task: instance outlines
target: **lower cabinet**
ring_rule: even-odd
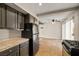
[[[11,49],[7,49],[4,51],[0,52],[0,56],[28,56],[29,54],[28,50],[29,50],[28,46],[29,48],[28,42],[24,42],[26,43],[23,43],[14,47],[10,48]]]
[[[0,52],[0,56],[19,56],[19,46],[14,46],[16,47],[13,47],[4,51]]]
[[[20,45],[20,56],[29,56],[29,46],[28,42],[26,42]]]
[[[8,55],[9,56],[19,56],[19,50],[17,50],[13,52]]]

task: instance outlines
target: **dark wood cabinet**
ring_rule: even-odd
[[[21,44],[11,48],[5,50],[1,52],[0,51],[0,56],[29,56],[29,42],[28,41],[26,42]]]
[[[23,29],[24,27],[24,14],[16,10],[15,9],[8,6],[4,4],[0,4],[0,26],[1,30],[3,28],[7,29],[5,28],[10,29]]]
[[[20,49],[16,50],[10,53],[8,56],[19,56],[19,50]]]
[[[17,51],[15,51],[9,55],[7,56],[19,56],[19,52]]]
[[[30,23],[39,24],[39,22],[36,18],[29,14],[26,14],[24,18],[25,18],[24,21],[24,23]]]
[[[29,14],[27,14],[26,13],[24,22],[27,23],[34,23],[35,19],[34,21],[34,17]]]
[[[24,14],[22,14],[22,13],[15,10],[9,7],[7,7],[7,28],[18,29],[23,29],[24,27]]]
[[[1,13],[2,15],[1,10],[1,5],[0,7],[0,29],[2,26],[2,24]]]
[[[16,25],[17,21],[16,23],[17,17],[17,11],[16,11],[13,9],[9,7],[7,7],[7,13],[6,11],[7,14],[6,19],[7,17],[6,21],[7,19],[7,28],[9,28],[16,29]]]
[[[20,56],[28,56],[29,54],[29,44],[28,46],[29,42],[26,42],[20,45]]]
[[[36,20],[32,15],[28,14],[24,14],[13,8],[8,6],[5,4],[0,4],[0,28],[4,28],[15,29],[24,29],[24,23],[36,23],[37,21]]]
[[[25,15],[23,13],[22,15],[21,24],[20,25],[20,29],[24,29],[24,19]]]
[[[6,11],[6,6],[2,4],[0,4],[0,28],[5,28],[6,24],[5,22],[6,22],[5,18],[6,20],[6,13],[5,15]]]
[[[0,56],[19,56],[19,46],[14,46],[16,47],[13,47],[4,51],[0,52]]]
[[[24,15],[22,13],[18,12],[17,17],[17,28],[19,29],[23,29],[24,27]]]

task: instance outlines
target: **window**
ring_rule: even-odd
[[[74,35],[73,37],[74,32],[73,34],[74,27],[74,23],[72,18],[71,20],[66,21],[63,25],[62,23],[62,39],[73,40],[74,40]]]

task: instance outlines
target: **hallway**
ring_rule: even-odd
[[[36,55],[37,56],[62,56],[62,49],[61,40],[53,39],[41,38],[40,39],[40,44],[39,42],[40,47],[39,45],[39,50]]]

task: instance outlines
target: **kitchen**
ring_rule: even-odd
[[[78,31],[79,27],[79,8],[78,3],[74,3],[70,4],[71,3],[66,4],[60,3],[61,4],[55,3],[57,4],[52,3],[50,4],[46,4],[46,3],[41,5],[33,3],[26,4],[22,3],[1,3],[0,6],[0,56],[79,56],[78,50],[79,44],[78,40],[79,38],[79,29]],[[30,12],[33,11],[36,14],[38,15],[36,16],[31,13]],[[55,8],[55,6],[57,7],[59,8]],[[49,6],[49,10],[48,8]],[[27,11],[31,11],[29,12]],[[54,7],[51,7],[52,6]],[[28,7],[30,8],[27,8]]]
[[[35,54],[36,53],[38,49],[38,44],[40,43],[37,43],[39,38],[38,39],[38,34],[40,33],[36,32],[38,29],[38,24],[38,20],[30,14],[25,11],[14,4],[7,4],[9,3],[5,4],[1,3],[0,6],[0,55],[3,56],[29,56],[30,54],[30,56]],[[33,24],[37,25],[37,26],[33,26],[31,25],[35,25]],[[22,31],[26,31],[26,32],[22,33],[24,32]],[[29,32],[30,29],[31,32]],[[34,51],[35,52],[32,51],[33,49]],[[32,27],[27,27],[30,26]],[[28,34],[26,33],[27,32],[28,32]],[[27,37],[26,34],[28,35]],[[33,36],[34,34],[34,38]],[[26,26],[27,25],[29,26]],[[27,28],[29,29],[26,29]]]

